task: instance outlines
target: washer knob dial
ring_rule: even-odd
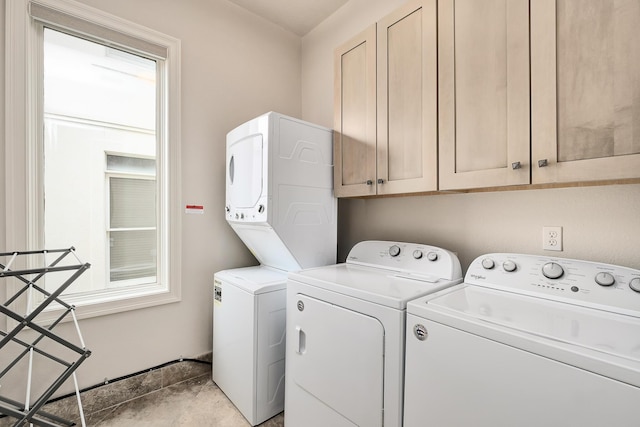
[[[430,261],[436,261],[438,258],[438,254],[435,252],[429,252],[427,255],[427,259]]]
[[[558,264],[554,262],[547,262],[542,268],[542,272],[544,276],[550,279],[557,279],[563,276],[564,272],[563,267]]]
[[[510,260],[508,260],[503,263],[503,269],[508,272],[514,272],[517,268],[517,267],[516,263]]]
[[[601,286],[607,286],[605,287],[611,286],[615,283],[615,279],[612,274],[611,274],[607,272],[601,272],[595,275],[595,282]]]
[[[629,286],[633,291],[638,292],[640,293],[640,278],[636,277],[637,278],[633,278],[629,283]]]
[[[389,249],[389,253],[391,257],[396,257],[400,254],[401,250],[399,246],[397,245],[392,245]]]
[[[495,264],[493,260],[489,258],[484,258],[481,263],[483,268],[489,270],[494,268],[495,266]]]
[[[414,250],[413,255],[414,259],[421,259],[423,255],[422,251],[420,250]]]

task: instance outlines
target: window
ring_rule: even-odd
[[[76,248],[77,254],[92,267],[62,295],[65,300],[76,305],[79,316],[90,316],[175,301],[180,299],[179,124],[179,41],[69,0],[20,0],[7,3],[8,40],[13,40],[7,51],[7,124],[7,158],[16,160],[15,165],[27,164],[26,171],[18,167],[7,169],[7,181],[14,191],[8,193],[7,228],[7,250]]]
[[[109,200],[109,214],[107,231],[109,282],[110,287],[155,283],[157,275],[157,240],[155,160],[130,157],[119,155],[107,155],[107,181]]]

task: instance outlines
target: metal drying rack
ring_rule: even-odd
[[[12,343],[11,350],[18,348],[18,356],[0,371],[0,413],[17,419],[13,426],[35,425],[48,427],[71,426],[76,423],[43,411],[43,406],[52,396],[69,378],[73,377],[81,422],[84,427],[85,422],[76,375],[75,371],[91,353],[85,346],[75,314],[75,306],[67,304],[58,297],[91,265],[80,261],[74,247],[65,249],[44,250],[0,253],[0,285],[7,281],[2,279],[15,278],[19,283],[14,294],[11,288],[6,287],[7,300],[0,307],[0,313],[7,316],[7,329],[15,323],[11,330],[0,331],[0,356],[10,348],[6,345]],[[62,373],[47,387],[45,391],[32,401],[33,363],[35,355],[41,356],[54,363],[62,369]],[[2,395],[2,381],[9,372],[23,370],[18,363],[28,357],[28,365],[24,403]],[[70,314],[75,325],[80,343],[78,346],[54,333],[54,328]],[[46,274],[67,272],[71,275],[54,291],[50,292],[37,284]],[[62,310],[62,314],[45,327],[36,323],[39,315],[52,303],[57,303]],[[59,344],[70,357],[71,361],[64,360],[50,351],[38,346],[44,338]],[[22,315],[11,309],[19,298],[26,298],[26,315]],[[19,333],[27,328],[35,332],[35,337],[30,343],[18,338]],[[48,254],[54,254],[55,260],[47,264]],[[16,264],[28,267],[20,269],[11,269]],[[40,263],[41,267],[30,267],[39,263],[32,258],[41,259]],[[36,302],[44,297],[42,302]]]

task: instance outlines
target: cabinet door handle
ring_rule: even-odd
[[[543,160],[538,160],[538,167],[547,167],[548,165],[548,159],[541,159]]]
[[[381,178],[380,177],[377,181],[378,184],[383,184],[384,182],[385,181]]]
[[[521,167],[521,162],[517,161],[518,162],[513,162],[512,165],[512,169],[515,170],[520,169]]]
[[[373,183],[373,181],[371,180],[367,180],[365,183],[366,185],[371,186]]]

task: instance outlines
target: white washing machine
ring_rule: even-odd
[[[257,266],[220,271],[214,275],[214,315],[213,377],[216,383],[244,416],[253,425],[257,425],[282,411],[284,406],[285,343],[286,272],[264,266]]]
[[[421,244],[374,241],[365,241],[353,246],[344,264],[309,269],[289,274],[287,285],[287,320],[285,421],[286,427],[401,426],[402,422],[405,322],[405,309],[408,301],[461,282],[462,278],[460,263],[454,254],[444,249]]]
[[[608,426],[627,427],[640,426],[640,271],[606,264],[530,255],[490,254],[477,258],[468,269],[464,283],[409,303],[407,307],[406,376],[405,385],[405,427],[430,425],[454,427],[549,426],[584,427]]]

